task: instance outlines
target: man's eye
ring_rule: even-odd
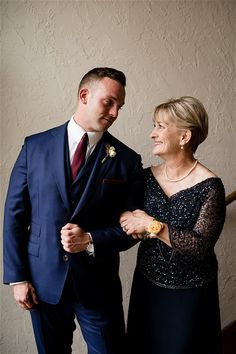
[[[106,106],[112,106],[113,102],[110,100],[105,100],[104,102]]]

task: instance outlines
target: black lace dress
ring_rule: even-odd
[[[142,240],[138,249],[137,263],[133,281],[129,310],[127,334],[129,353],[148,354],[221,354],[221,349],[220,339],[221,333],[217,278],[218,265],[214,249],[216,243],[222,230],[225,218],[225,194],[223,185],[220,178],[209,178],[187,189],[181,191],[168,198],[153,175],[149,167],[146,171],[145,211],[168,225],[172,248],[157,239]]]

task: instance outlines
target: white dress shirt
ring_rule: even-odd
[[[68,140],[70,159],[70,163],[72,163],[75,151],[77,147],[77,146],[85,132],[84,129],[79,126],[75,121],[73,115],[68,124],[67,130],[68,134]],[[103,132],[87,132],[88,136],[88,142],[86,155],[86,159],[90,156],[103,134]]]
[[[75,116],[72,116],[68,124],[67,130],[68,136],[69,153],[70,159],[70,164],[72,164],[73,158],[78,144],[82,138],[82,137],[86,131],[75,122],[74,117]],[[89,157],[95,148],[97,143],[98,143],[101,138],[103,134],[103,132],[87,132],[88,136],[88,142],[87,146],[86,159]],[[90,255],[94,255],[94,247],[93,243],[90,243],[87,249],[87,251]],[[88,233],[90,237],[90,238],[92,242],[92,237],[90,233]]]

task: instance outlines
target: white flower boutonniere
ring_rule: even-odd
[[[101,163],[104,163],[108,157],[112,158],[116,156],[116,154],[115,147],[111,146],[110,144],[106,144],[106,156],[102,159]]]

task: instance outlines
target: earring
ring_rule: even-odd
[[[183,145],[181,145],[180,148],[182,151],[184,149]]]

